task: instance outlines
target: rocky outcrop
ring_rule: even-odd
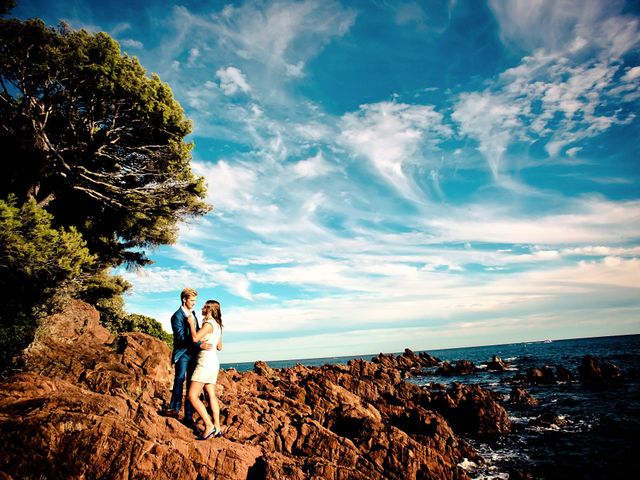
[[[511,425],[507,412],[500,403],[499,395],[475,385],[465,385],[454,383],[452,387],[444,391],[434,391],[429,393],[429,399],[426,406],[440,412],[449,422],[456,432],[465,433],[478,437],[509,433]]]
[[[551,411],[545,411],[536,417],[530,420],[528,423],[529,426],[545,428],[550,429],[558,429],[568,425],[568,421],[565,417],[556,414]]]
[[[554,384],[556,381],[555,375],[552,368],[548,365],[544,365],[541,369],[537,368],[528,368],[526,375],[528,383],[535,385],[547,385]]]
[[[513,386],[510,395],[509,400],[509,404],[515,407],[520,407],[518,408],[536,406],[539,404],[538,400],[531,396],[527,390],[521,387]]]
[[[379,364],[387,368],[395,369],[401,372],[407,376],[413,376],[425,374],[424,368],[436,366],[440,364],[440,360],[432,356],[425,352],[421,352],[418,354],[407,348],[401,355],[397,356],[393,354],[387,354],[381,353],[376,357],[372,358],[372,362]]]
[[[25,353],[26,370],[0,383],[0,440],[4,447],[0,462],[0,478],[24,478],[283,479],[466,479],[466,474],[457,464],[465,457],[473,457],[473,451],[458,435],[464,432],[479,436],[508,432],[510,427],[507,415],[493,394],[479,387],[455,385],[447,390],[430,390],[402,380],[407,373],[438,364],[437,359],[408,351],[399,356],[380,355],[370,362],[359,360],[343,365],[274,369],[259,361],[252,372],[221,371],[218,386],[225,437],[201,442],[194,441],[194,432],[175,419],[159,416],[170,389],[172,372],[168,346],[140,332],[114,337],[100,325],[97,311],[82,302],[72,302],[62,314],[49,317]]]
[[[147,478],[210,478],[214,470],[219,478],[246,478],[261,454],[260,449],[252,445],[238,444],[224,440],[195,445],[193,432],[174,419],[160,417],[157,412],[170,388],[171,372],[168,346],[143,333],[130,333],[116,339],[100,325],[97,310],[81,302],[72,302],[63,313],[50,317],[38,330],[35,340],[25,353],[27,371],[7,379],[0,384],[0,438],[3,445],[3,454],[0,458],[0,472],[11,478]]]
[[[580,380],[587,388],[599,389],[618,384],[623,380],[623,375],[621,369],[617,366],[609,362],[601,362],[595,357],[591,355],[587,355],[583,357],[581,364],[578,369]]]
[[[555,385],[559,383],[570,382],[573,380],[573,376],[569,370],[559,365],[555,365],[555,372],[551,366],[545,365],[541,368],[533,367],[527,369],[525,374],[519,372],[512,377],[503,377],[499,382],[510,384],[515,386],[532,385],[538,386],[543,385]]]
[[[559,382],[569,382],[573,380],[573,377],[570,371],[563,367],[557,364],[556,369],[556,380]]]
[[[493,359],[487,363],[487,371],[496,372],[502,372],[510,368],[511,365],[507,362],[503,361],[499,356],[495,355],[491,358]]]
[[[473,373],[477,370],[475,366],[471,361],[467,360],[458,360],[453,366],[449,362],[445,362],[435,371],[436,375],[450,376],[457,375],[457,376],[466,375]]]

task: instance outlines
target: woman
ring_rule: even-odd
[[[205,440],[213,436],[218,437],[222,435],[219,417],[219,405],[215,393],[215,386],[219,370],[219,363],[215,349],[200,350],[197,365],[193,373],[188,394],[189,400],[205,424],[205,429],[197,440]],[[202,312],[204,323],[197,332],[192,314],[187,318],[190,328],[192,338],[194,342],[205,342],[216,345],[217,350],[222,350],[222,323],[220,303],[214,300],[208,300],[203,307]],[[213,414],[213,422],[200,398],[203,388],[207,393]]]

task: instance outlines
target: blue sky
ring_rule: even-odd
[[[639,187],[640,9],[637,2],[579,0],[439,1],[334,0],[217,2],[78,1],[20,1],[14,14],[111,34],[127,52],[168,83],[194,124],[193,170],[207,179],[213,212],[198,221],[182,225],[178,243],[151,252],[155,264],[137,272],[120,272],[135,286],[126,299],[128,311],[157,317],[167,329],[182,288],[189,285],[199,290],[199,306],[209,297],[221,300],[225,327],[222,362],[301,358],[452,347],[640,332],[640,191]]]

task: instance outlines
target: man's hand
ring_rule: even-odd
[[[200,348],[203,350],[209,350],[213,348],[213,345],[205,342],[200,344]]]

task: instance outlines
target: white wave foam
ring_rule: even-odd
[[[478,465],[474,462],[469,460],[465,457],[462,462],[461,462],[456,466],[458,466],[465,470],[469,470],[474,468]]]

